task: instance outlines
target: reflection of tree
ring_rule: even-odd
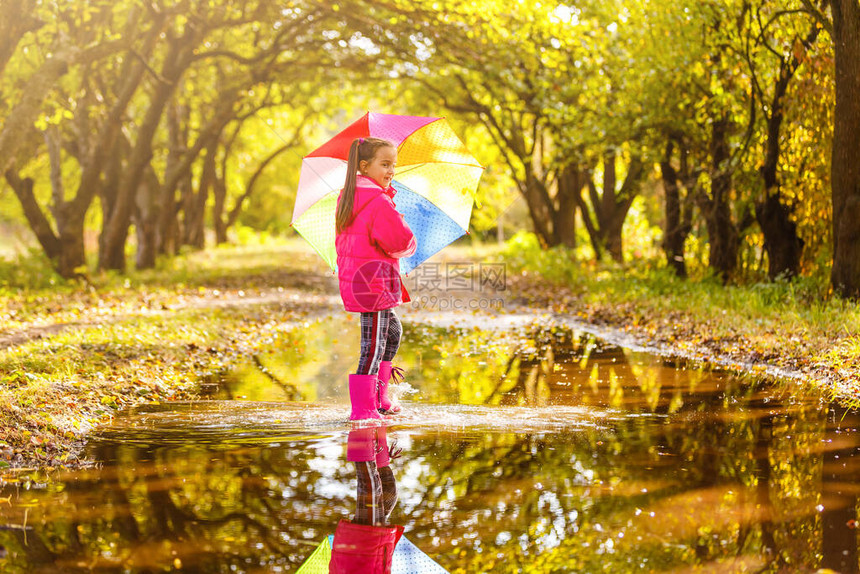
[[[822,493],[822,541],[823,567],[832,569],[842,573],[851,573],[858,572],[857,512],[858,492],[860,481],[860,459],[856,441],[852,436],[860,425],[860,416],[855,412],[849,412],[844,409],[834,409],[829,415],[837,429],[832,443],[825,447],[823,458],[822,477],[825,487]]]
[[[357,363],[358,351],[357,327],[354,320],[327,319],[308,323],[300,329],[291,329],[280,333],[267,344],[262,352],[252,355],[247,362],[212,375],[202,382],[203,389],[214,398],[231,399],[238,397],[256,400],[307,401],[327,400],[333,396],[346,395],[346,375],[354,369]]]
[[[619,409],[626,413],[607,430],[583,431],[561,440],[544,441],[533,435],[488,435],[467,440],[460,438],[451,446],[450,463],[434,465],[425,475],[426,495],[407,512],[418,525],[453,520],[460,535],[458,546],[442,543],[441,550],[455,556],[465,540],[476,540],[469,547],[476,552],[465,571],[602,571],[614,567],[629,572],[634,555],[644,569],[688,563],[724,564],[726,572],[758,565],[767,570],[816,564],[815,506],[818,502],[820,458],[813,444],[822,437],[821,414],[817,404],[793,403],[767,384],[699,370],[631,353],[564,330],[536,330],[521,338],[500,361],[492,338],[484,334],[489,386],[468,365],[468,359],[457,359],[457,365],[468,377],[450,376],[435,360],[473,356],[482,334],[467,332],[423,354],[421,364],[430,374],[442,373],[446,386],[429,379],[424,391],[438,399],[451,395],[448,385],[486,387],[481,403],[507,405],[588,405],[602,409]],[[457,498],[457,510],[464,514],[460,524],[446,502],[453,491]],[[428,459],[440,449],[438,440],[426,445]],[[554,548],[544,547],[554,537],[562,541]],[[439,531],[431,530],[422,535],[431,540]],[[412,449],[422,457],[420,443]],[[477,514],[481,527],[473,527]]]
[[[290,445],[278,448],[235,448],[229,451],[199,447],[129,446],[104,442],[92,453],[110,464],[103,470],[84,471],[66,483],[58,504],[41,509],[40,523],[34,524],[24,545],[23,532],[12,541],[8,535],[0,540],[22,564],[21,572],[38,571],[40,563],[46,572],[56,572],[59,563],[63,572],[91,571],[93,563],[107,569],[126,568],[133,572],[154,572],[173,568],[176,563],[184,563],[183,572],[245,572],[277,565],[292,571],[306,556],[314,543],[330,530],[332,514],[347,514],[346,500],[334,505],[314,494],[315,487],[327,482],[348,480],[349,469],[340,470],[333,476],[324,476],[307,463],[315,454]]]

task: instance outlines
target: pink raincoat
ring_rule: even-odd
[[[359,175],[356,182],[352,219],[336,238],[337,265],[341,297],[346,310],[354,312],[369,312],[392,308],[410,300],[400,278],[398,259],[415,253],[417,246],[415,238],[401,214],[396,211],[393,197],[396,192],[393,188],[383,189],[371,178]]]
[[[337,526],[335,531],[329,570],[329,574],[390,574],[393,552],[404,530],[404,526],[376,526],[355,524],[342,519]]]

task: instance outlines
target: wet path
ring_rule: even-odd
[[[811,391],[673,364],[662,358],[601,343],[592,336],[561,327],[541,328],[514,319],[481,328],[408,323],[400,360],[411,386],[405,413],[386,422],[386,441],[403,448],[402,456],[391,463],[399,497],[390,522],[404,526],[407,538],[451,572],[811,572],[827,567],[840,572],[858,571],[856,516],[860,479],[856,415],[831,408]],[[214,373],[204,382],[210,398],[198,403],[155,405],[124,414],[90,442],[88,455],[100,464],[92,469],[46,476],[25,471],[0,487],[0,572],[294,572],[341,519],[352,519],[356,509],[356,473],[345,457],[350,428],[344,382],[354,360],[355,324],[341,318],[309,324],[282,348],[254,358],[229,373]]]

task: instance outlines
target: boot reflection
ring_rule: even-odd
[[[389,519],[397,501],[397,490],[394,475],[390,465],[392,460],[398,458],[402,452],[394,444],[388,445],[385,425],[353,429],[348,435],[347,460],[355,465],[357,481],[356,510],[352,521],[342,520],[337,526],[334,535],[329,572],[338,574],[355,573],[391,573],[392,557],[395,547],[403,533],[403,526],[389,524]]]

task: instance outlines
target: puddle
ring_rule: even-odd
[[[404,526],[406,538],[450,572],[814,572],[820,568],[852,573],[858,570],[856,514],[860,469],[856,433],[858,415],[829,406],[813,391],[679,365],[661,357],[604,344],[589,334],[513,321],[485,328],[408,324],[399,360],[416,392],[404,398],[405,412],[382,423],[387,443],[404,450],[391,464],[398,497],[389,522]],[[0,572],[294,572],[342,519],[353,519],[357,511],[356,466],[346,460],[349,439],[380,428],[349,424],[345,379],[354,367],[357,325],[341,318],[310,324],[281,347],[230,372],[210,375],[208,400],[151,406],[124,413],[88,443],[88,455],[100,464],[90,469],[46,475],[28,470],[5,478],[0,489]]]

